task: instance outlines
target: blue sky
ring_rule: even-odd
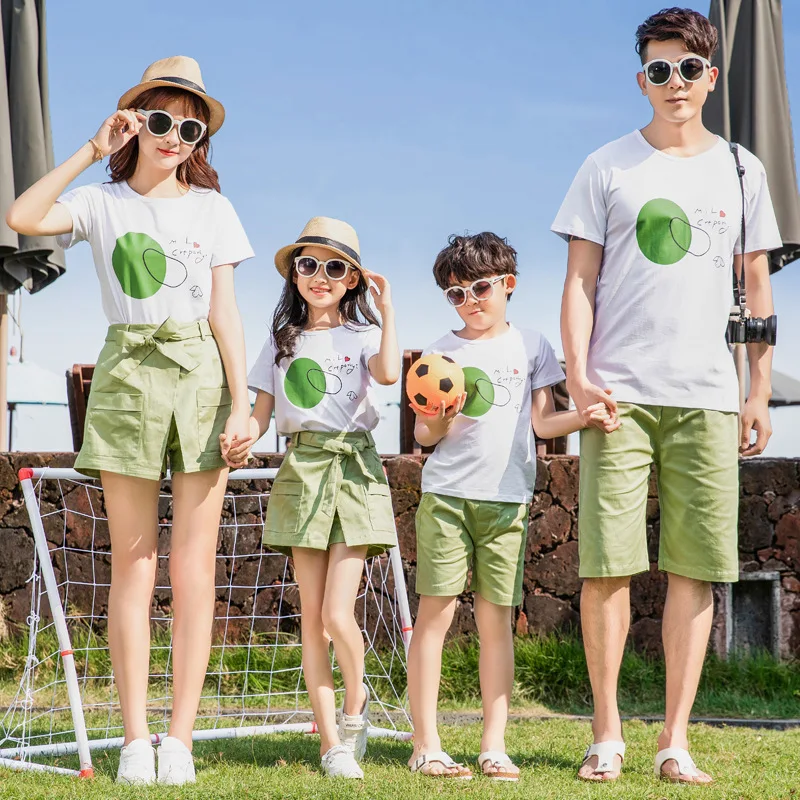
[[[173,4],[144,0],[129,4],[85,0],[48,3],[51,114],[57,162],[64,159],[90,137],[151,61],[176,53],[199,59],[208,91],[226,105],[228,120],[214,139],[213,162],[258,255],[237,270],[237,289],[251,365],[264,339],[281,284],[271,260],[276,249],[293,240],[309,217],[322,214],[348,220],[359,232],[364,263],[393,281],[401,347],[425,346],[457,321],[432,281],[431,263],[451,232],[490,230],[507,237],[519,252],[521,282],[509,310],[512,322],[541,329],[560,353],[559,306],[567,248],[548,228],[576,169],[589,152],[649,121],[649,106],[636,87],[637,58],[633,48],[635,26],[661,5],[641,0],[562,0],[559,4],[512,0],[406,0],[401,4],[358,0],[290,2],[272,0]],[[25,357],[59,373],[75,362],[94,362],[106,328],[89,247],[82,244],[68,254],[68,273],[45,291],[24,299]],[[775,367],[800,377],[795,348],[800,339],[800,263],[774,277],[776,306],[782,322]],[[785,3],[784,18],[789,95],[795,110],[800,104],[800,3]],[[789,432],[789,410],[776,413],[775,454],[800,454],[800,435]],[[79,183],[105,179],[97,165],[80,177]],[[393,442],[395,433],[386,429],[378,441]],[[397,389],[384,394],[387,401],[400,397]],[[699,10],[707,13],[708,3],[692,3]]]

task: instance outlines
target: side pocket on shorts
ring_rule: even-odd
[[[395,532],[395,523],[391,495],[389,486],[385,484],[370,482],[367,487],[368,508],[372,529],[376,531],[382,531]]]
[[[210,389],[197,389],[197,412],[199,447],[201,453],[220,453],[219,435],[223,433],[231,410],[231,394],[228,386]]]
[[[300,525],[300,509],[303,492],[303,483],[299,481],[278,481],[273,484],[268,500],[265,524],[265,531],[277,533],[297,533]]]
[[[142,428],[142,414],[144,399],[142,393],[103,392],[92,390],[90,394],[85,430],[83,450],[90,457],[125,459],[138,458],[140,451]]]

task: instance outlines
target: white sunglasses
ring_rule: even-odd
[[[652,60],[643,65],[642,70],[648,82],[653,85],[662,86],[668,83],[672,77],[674,69],[677,68],[679,75],[683,81],[692,83],[700,80],[706,69],[711,67],[711,63],[703,57],[689,55],[682,58],[676,62],[672,62],[666,59],[658,58]]]
[[[201,121],[193,118],[186,118],[180,121],[174,119],[169,112],[162,110],[151,110],[137,109],[138,113],[146,117],[146,127],[149,133],[155,137],[162,138],[168,135],[177,125],[179,140],[188,145],[196,145],[207,131],[207,125]]]
[[[465,304],[470,293],[477,301],[486,300],[493,295],[495,284],[505,279],[506,274],[492,278],[486,279],[479,279],[475,281],[467,287],[459,286],[451,286],[444,290],[444,296],[452,306],[459,307]]]
[[[331,280],[339,281],[344,279],[347,275],[350,269],[357,269],[352,265],[340,258],[333,258],[326,261],[322,261],[312,256],[305,255],[295,257],[294,262],[295,269],[298,274],[307,278],[313,278],[322,266],[327,277]]]

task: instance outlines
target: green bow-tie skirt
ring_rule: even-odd
[[[231,411],[231,399],[218,347],[207,319],[188,324],[170,319],[160,325],[120,324],[110,326],[93,374],[87,410],[83,445],[75,463],[76,470],[94,478],[105,471],[154,480],[160,479],[169,467],[172,472],[195,472],[225,467],[218,442]]]
[[[367,546],[367,557],[383,553],[397,543],[397,539],[390,490],[370,432],[353,432],[331,433],[305,431],[294,434],[269,496],[263,542],[271,548],[290,556],[293,547],[300,547],[325,550],[333,543],[345,543],[351,547]]]

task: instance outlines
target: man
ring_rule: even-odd
[[[688,751],[688,722],[704,660],[713,614],[711,581],[732,582],[738,578],[737,533],[738,488],[738,394],[734,365],[725,337],[732,296],[732,269],[741,270],[742,197],[735,158],[728,144],[703,127],[702,108],[719,72],[709,64],[717,45],[717,31],[701,13],[672,7],[650,17],[637,29],[637,49],[643,65],[637,83],[654,110],[650,123],[591,154],[580,168],[552,227],[570,243],[562,310],[562,334],[570,393],[580,411],[603,398],[622,426],[611,434],[589,427],[581,436],[580,557],[582,630],[594,699],[593,740],[578,775],[585,780],[613,780],[619,777],[625,752],[616,695],[618,674],[630,620],[630,576],[649,568],[645,529],[648,480],[653,462],[657,466],[661,514],[659,566],[670,578],[662,626],[666,665],[666,716],[655,761],[655,774],[680,783],[711,783],[711,777],[697,769]],[[748,306],[754,316],[767,317],[773,312],[766,251],[781,245],[762,164],[741,147],[737,153],[744,169],[745,271]],[[762,452],[771,434],[769,415],[771,348],[761,342],[747,344],[752,388],[742,415],[739,452],[747,457]]]

